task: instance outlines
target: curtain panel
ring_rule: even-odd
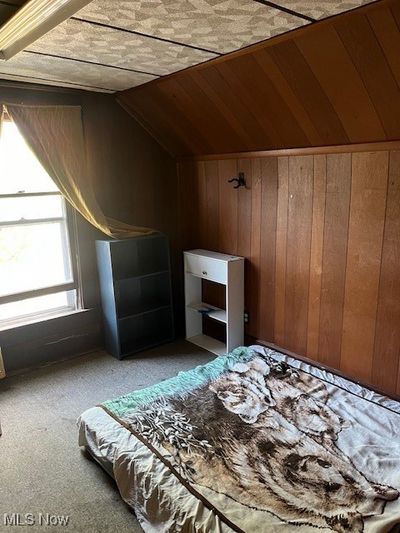
[[[3,105],[0,122],[0,126],[6,112],[16,125],[33,152],[55,183],[64,197],[85,219],[109,237],[120,239],[153,233],[153,229],[134,226],[106,216],[97,202],[95,193],[87,171],[85,141],[82,120],[82,111],[80,106],[32,105],[8,103]]]

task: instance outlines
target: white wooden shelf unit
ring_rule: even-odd
[[[186,339],[189,341],[207,350],[218,355],[224,354],[243,344],[244,340],[244,258],[200,249],[184,251]],[[226,301],[225,309],[220,309],[202,301],[202,278],[225,286]],[[204,334],[202,330],[202,309],[209,318],[225,324],[226,330],[226,344]]]

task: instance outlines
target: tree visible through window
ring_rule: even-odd
[[[60,192],[27,145],[13,122],[4,120],[0,137],[0,327],[13,322],[50,314],[55,314],[77,309],[77,294],[75,254],[71,254],[71,242],[68,221],[69,210]]]

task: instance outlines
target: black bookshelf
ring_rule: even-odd
[[[96,240],[96,246],[103,314],[106,349],[114,356],[120,359],[133,353],[173,340],[174,331],[169,247],[167,237],[159,233],[123,240]]]

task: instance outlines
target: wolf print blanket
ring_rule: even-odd
[[[400,405],[392,401],[393,408],[381,405],[285,362],[278,352],[260,348],[239,348],[230,354],[150,388],[104,403],[102,407],[146,445],[169,469],[174,480],[185,485],[195,496],[216,513],[230,530],[252,532],[275,531],[388,532],[400,524]]]

